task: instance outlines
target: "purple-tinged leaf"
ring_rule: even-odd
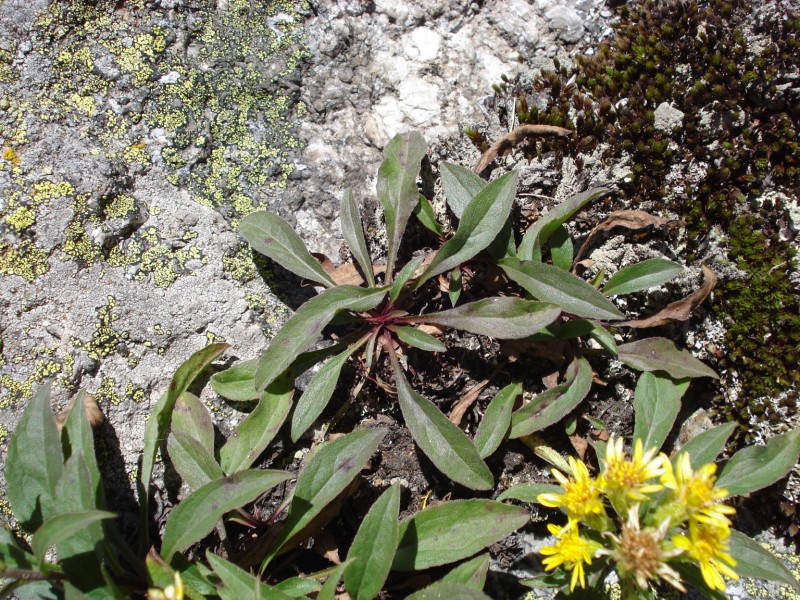
[[[666,338],[656,337],[639,340],[618,346],[618,357],[621,362],[634,369],[642,371],[664,371],[676,379],[703,377],[710,377],[718,379],[718,375],[709,367],[693,356],[688,351],[678,349],[674,343]]]

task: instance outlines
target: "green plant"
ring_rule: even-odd
[[[634,403],[636,412],[632,454],[626,458],[621,437],[594,443],[600,472],[593,478],[586,463],[571,457],[563,472],[553,469],[553,474],[560,485],[532,483],[512,487],[499,496],[500,500],[513,498],[563,510],[568,520],[565,525],[550,523],[547,530],[557,538],[553,545],[542,548],[544,570],[555,572],[526,581],[530,586],[559,586],[563,595],[570,595],[578,587],[598,597],[603,595],[607,573],[617,571],[623,600],[653,598],[661,581],[685,593],[687,583],[711,598],[723,598],[726,586],[722,575],[738,580],[739,575],[772,580],[800,589],[800,584],[782,563],[750,538],[732,528],[730,517],[737,511],[722,501],[759,490],[783,478],[794,466],[800,453],[800,430],[773,437],[767,445],[742,449],[722,464],[718,478],[716,460],[734,429],[733,422],[718,426],[695,437],[670,459],[660,450],[675,421],[686,386],[661,372],[643,374],[637,386]]]
[[[529,435],[561,420],[589,394],[593,370],[576,342],[564,382],[511,413],[522,389],[515,381],[503,389],[487,410],[487,422],[478,429],[474,443],[431,402],[412,388],[401,365],[407,345],[423,351],[445,353],[447,345],[421,329],[420,325],[452,328],[497,339],[524,339],[530,341],[596,339],[607,352],[641,371],[670,367],[649,365],[645,356],[670,365],[677,377],[717,376],[710,369],[666,340],[652,338],[618,347],[603,323],[625,318],[607,296],[635,292],[667,282],[683,270],[672,262],[656,258],[621,270],[608,281],[602,291],[570,272],[575,250],[564,223],[593,200],[611,192],[607,188],[594,189],[568,199],[531,226],[518,243],[510,220],[518,181],[513,172],[488,183],[462,166],[444,162],[440,171],[446,203],[459,223],[453,235],[446,240],[427,200],[418,192],[416,181],[425,149],[421,135],[413,133],[392,139],[378,174],[378,194],[386,221],[387,243],[385,268],[374,267],[352,193],[348,189],[342,201],[342,231],[363,277],[364,286],[339,285],[310,253],[288,223],[270,212],[255,212],[241,221],[240,231],[253,248],[303,278],[328,288],[301,306],[278,333],[260,359],[237,365],[211,379],[215,390],[227,398],[240,401],[255,399],[285,374],[287,383],[318,361],[327,358],[297,402],[291,420],[291,436],[295,442],[322,413],[333,394],[345,363],[357,352],[363,352],[364,378],[374,368],[383,351],[387,354],[404,420],[416,442],[437,468],[454,481],[472,489],[491,490],[494,480],[483,459],[496,450],[506,433],[512,438]],[[407,223],[414,213],[443,243],[437,251],[413,257],[395,274],[395,267]],[[333,320],[350,327],[336,342],[320,350],[309,351]],[[500,295],[486,297],[480,273],[499,265],[503,272]],[[445,282],[452,308],[422,313],[420,306],[437,306],[437,275]],[[480,299],[459,305],[465,273],[471,281],[470,293]]]
[[[120,598],[145,595],[151,599],[248,598],[333,598],[342,577],[352,598],[373,598],[383,587],[390,570],[408,571],[457,562],[472,555],[528,523],[526,510],[489,500],[470,500],[437,505],[398,522],[401,489],[391,485],[371,508],[351,545],[345,562],[306,576],[284,578],[272,573],[271,563],[278,554],[296,547],[333,517],[387,431],[379,428],[358,430],[312,448],[300,473],[249,467],[279,429],[274,416],[259,407],[276,408],[285,398],[275,386],[263,394],[261,403],[220,448],[215,448],[212,420],[203,403],[186,390],[203,370],[228,347],[217,343],[196,353],[180,367],[149,418],[138,481],[141,522],[138,540],[126,540],[115,527],[114,514],[104,510],[103,486],[82,391],[59,433],[45,386],[28,405],[9,443],[6,472],[7,494],[20,537],[0,528],[0,577],[9,580],[0,591],[0,597]],[[149,510],[152,470],[160,447],[192,491],[170,511],[162,532],[158,533]],[[460,565],[439,584],[466,590],[466,597],[480,597],[488,565],[488,556]],[[258,498],[272,499],[270,516],[262,520],[244,509]],[[296,477],[291,494],[276,494],[276,486]],[[254,545],[252,531],[266,529],[266,535]],[[245,569],[261,563],[260,578]],[[47,553],[54,547],[56,561]],[[212,551],[217,547],[227,559]]]

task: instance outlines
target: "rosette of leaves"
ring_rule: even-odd
[[[426,149],[421,135],[413,133],[395,137],[388,145],[378,174],[377,193],[384,212],[387,233],[386,262],[382,280],[375,276],[357,205],[351,192],[345,192],[341,209],[342,231],[365,282],[363,286],[337,285],[284,220],[270,212],[257,212],[241,220],[240,231],[253,248],[303,278],[327,288],[300,307],[273,339],[261,358],[215,376],[213,383],[220,395],[237,400],[252,400],[271,390],[288,372],[289,380],[321,359],[325,360],[294,407],[291,422],[291,436],[296,441],[317,419],[331,398],[345,363],[357,352],[362,352],[369,371],[385,352],[395,380],[399,405],[412,437],[437,468],[453,480],[472,489],[492,489],[493,477],[473,442],[430,401],[412,389],[401,366],[405,345],[432,352],[445,352],[448,348],[438,339],[418,328],[421,324],[452,328],[501,339],[522,338],[535,334],[557,319],[561,311],[553,304],[509,296],[486,297],[445,310],[421,314],[411,312],[435,283],[434,278],[453,271],[485,250],[501,245],[505,249],[511,231],[509,217],[516,194],[517,174],[509,173],[471,193],[455,179],[443,181],[450,206],[457,207],[458,227],[436,252],[412,258],[399,269],[395,268],[406,225],[416,210],[425,224],[436,227],[427,201],[418,192],[417,179]],[[320,351],[309,352],[333,319],[349,322],[350,332],[334,344]]]
[[[289,577],[271,560],[314,535],[336,514],[358,482],[359,475],[387,431],[368,427],[316,446],[309,452],[299,473],[251,467],[253,461],[277,431],[274,426],[258,432],[245,420],[223,445],[216,445],[212,418],[203,402],[187,390],[228,345],[214,343],[196,353],[176,371],[167,390],[154,405],[145,429],[144,446],[137,482],[141,523],[135,539],[123,537],[115,514],[106,510],[103,480],[86,406],[80,393],[60,432],[51,408],[48,387],[43,387],[29,403],[9,441],[5,474],[7,498],[19,532],[29,535],[28,541],[0,526],[0,598],[118,598],[145,597],[155,600],[176,599],[306,598],[333,599],[343,580],[350,597],[369,600],[383,590],[393,570],[404,585],[408,572],[458,563],[445,577],[417,595],[422,599],[441,589],[457,590],[462,598],[481,598],[489,563],[488,553],[472,557],[529,522],[525,509],[489,500],[466,500],[438,504],[399,520],[401,497],[399,485],[389,486],[374,503],[359,526],[345,560],[319,572]],[[163,528],[149,511],[154,489],[151,478],[159,451],[177,471],[189,491],[167,513]],[[257,499],[271,496],[277,500],[269,511],[250,509]],[[291,479],[297,480],[292,488],[281,485]],[[258,575],[250,569],[261,565]]]

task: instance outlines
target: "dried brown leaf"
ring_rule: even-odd
[[[451,410],[448,417],[451,422],[458,426],[461,422],[465,413],[474,403],[478,398],[480,394],[489,382],[488,379],[478,383],[467,391]]]
[[[711,269],[702,264],[703,281],[699,289],[682,299],[668,305],[652,316],[646,318],[622,322],[618,325],[636,328],[652,328],[688,320],[695,308],[701,304],[715,287],[717,282],[717,278]]]
[[[523,357],[532,357],[543,358],[551,362],[558,367],[562,366],[570,353],[567,341],[563,340],[552,340],[545,342],[533,342],[524,340],[502,340],[500,348],[501,353],[513,362]]]
[[[588,441],[582,436],[576,434],[569,436],[570,442],[575,450],[580,460],[584,460],[585,458],[586,452],[589,446]]]
[[[416,325],[418,329],[423,332],[433,336],[439,336],[443,335],[446,330],[446,328],[442,326],[431,324],[421,323],[423,324]]]
[[[99,427],[103,423],[105,418],[103,413],[98,405],[94,396],[84,392],[83,399],[84,406],[86,413],[88,422],[93,429]],[[67,407],[63,411],[56,415],[56,422],[58,431],[60,432],[70,413],[75,403],[76,398],[73,398]]]
[[[337,565],[341,564],[341,559],[339,555],[338,545],[333,535],[328,530],[323,530],[315,536],[313,550],[325,559],[334,564]]]
[[[324,270],[333,280],[338,285],[349,285],[360,286],[364,284],[364,279],[358,266],[353,263],[344,263],[337,267],[333,263],[330,258],[321,253],[311,253],[317,259]],[[385,265],[372,265],[374,275],[382,274],[385,270]]]
[[[671,220],[655,216],[640,210],[623,210],[610,213],[608,217],[594,228],[585,241],[578,252],[575,258],[576,262],[580,260],[595,238],[601,234],[613,231],[615,229],[623,229],[633,232],[638,232],[655,229],[663,227],[672,222]]]
[[[548,137],[552,136],[561,137],[567,137],[573,133],[571,130],[555,126],[547,125],[523,125],[505,135],[500,138],[484,153],[474,169],[475,173],[482,173],[496,157],[508,154],[511,150],[522,142],[532,137]]]

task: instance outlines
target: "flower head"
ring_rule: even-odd
[[[602,496],[594,481],[590,476],[586,464],[582,461],[577,460],[572,457],[568,457],[569,464],[573,477],[569,479],[556,469],[551,470],[554,476],[564,488],[564,494],[540,494],[537,499],[540,504],[551,508],[562,507],[567,511],[568,519],[572,523],[582,520],[594,521],[596,517],[601,517],[605,515]]]
[[[659,491],[664,488],[659,484],[650,483],[651,480],[659,478],[664,472],[661,456],[655,456],[657,449],[652,449],[644,452],[641,439],[637,439],[630,461],[625,459],[623,447],[623,438],[611,438],[607,442],[606,457],[606,469],[598,479],[598,485],[608,494],[616,508],[615,500],[630,500],[634,502],[643,502],[649,499],[645,494],[651,494]]]
[[[696,471],[692,469],[690,457],[686,452],[678,456],[674,471],[670,461],[664,460],[665,473],[661,476],[661,483],[672,492],[676,507],[683,510],[686,518],[691,518],[697,521],[723,528],[730,527],[730,521],[727,516],[735,513],[735,508],[719,503],[728,496],[727,490],[715,487],[716,464],[706,464]]]
[[[569,524],[563,528],[553,524],[548,524],[548,530],[559,539],[553,546],[547,546],[541,549],[541,553],[547,557],[542,561],[546,571],[553,570],[562,565],[572,572],[569,591],[573,591],[578,583],[585,589],[585,582],[584,563],[590,566],[593,555],[603,547],[598,543],[580,536],[577,525]]]
[[[731,569],[737,564],[735,559],[728,553],[728,542],[730,535],[730,531],[727,525],[723,527],[708,523],[691,520],[689,526],[688,536],[683,534],[676,535],[672,539],[675,546],[683,551],[700,565],[701,573],[706,584],[713,590],[725,591],[725,584],[722,574],[737,581],[739,576]]]
[[[656,529],[651,527],[641,528],[639,516],[639,504],[630,507],[627,520],[622,526],[619,536],[608,533],[604,534],[614,542],[614,549],[600,551],[615,560],[620,577],[632,577],[640,589],[647,590],[651,583],[662,579],[682,592],[686,591],[677,572],[667,564],[667,561],[681,554],[682,550],[675,548],[665,537],[670,522],[665,521]]]

